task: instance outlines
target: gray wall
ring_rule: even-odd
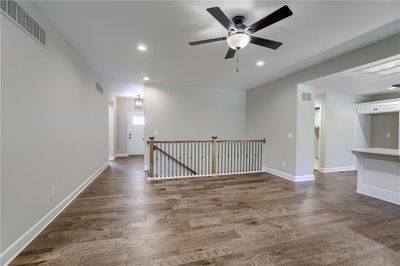
[[[370,146],[374,148],[384,148],[399,149],[399,142],[398,144],[399,137],[399,113],[384,113],[380,114],[375,114],[371,115],[370,142]],[[389,138],[387,137],[387,133],[390,133],[391,137]]]
[[[356,104],[363,101],[366,97],[348,95],[327,93],[327,94],[318,95],[316,98],[316,103],[321,105],[322,114],[321,125],[321,142],[320,169],[323,171],[331,171],[340,168],[350,168],[355,166],[355,159],[350,149],[355,147],[356,122],[355,122],[357,117],[356,112]]]
[[[314,141],[315,108],[314,110],[315,102],[314,88],[300,83],[297,87],[297,101],[296,105],[297,109],[296,111],[297,115],[296,126],[296,138],[300,141],[296,141],[296,167],[295,171],[298,181],[305,177],[308,177],[304,179],[314,179],[312,169],[313,169],[314,147],[313,149]],[[303,92],[311,95],[310,99],[303,99]]]
[[[125,97],[117,97],[116,102],[116,128],[117,126],[116,133],[116,152],[117,156],[120,155],[126,155],[128,154],[127,147],[127,122],[128,112],[132,109],[131,105],[133,104],[132,99],[133,98]]]
[[[41,25],[47,32],[47,48],[44,48],[5,17],[1,15],[1,171],[1,251],[3,251],[21,236],[95,172],[108,161],[108,129],[107,120],[108,114],[107,95],[103,95],[95,90],[95,76],[81,58],[31,2],[22,2],[24,7]],[[55,196],[51,197],[51,187],[55,187]]]
[[[154,131],[158,131],[158,135],[155,139],[165,140],[203,139],[208,140],[213,136],[217,136],[221,139],[230,139],[243,138],[245,134],[245,92],[233,90],[223,90],[203,88],[193,88],[181,86],[176,86],[160,84],[146,84],[145,91],[145,117],[146,121],[145,128],[145,140],[154,135]]]
[[[288,138],[288,134],[292,133],[296,134],[296,108],[297,94],[296,87],[287,86],[278,84],[270,84],[270,88],[261,89],[263,88],[248,90],[246,96],[246,133],[248,138],[266,138],[266,142],[263,159],[263,166],[269,167],[279,171],[294,173],[296,155],[295,151],[296,143],[296,138]]]
[[[109,152],[109,159],[114,159],[116,154],[117,138],[117,115],[116,98],[114,95],[110,95],[108,102],[109,107],[108,108],[108,116],[109,130],[108,128],[109,140],[108,144],[109,146],[108,150]]]
[[[306,173],[301,166],[296,167],[296,154],[301,154],[298,150],[296,153],[296,142],[300,141],[313,142],[313,136],[308,136],[306,131],[296,132],[297,124],[297,94],[298,84],[321,77],[392,56],[400,53],[400,34],[394,36],[345,54],[317,65],[308,68],[253,89],[247,91],[246,102],[246,132],[248,136],[262,136],[267,138],[266,151],[266,156],[263,157],[263,165],[267,167],[293,175],[301,175],[312,174],[312,167]],[[288,139],[287,133],[294,132],[296,138]],[[303,126],[313,128],[314,124],[309,122],[309,124]],[[282,161],[286,161],[286,165],[282,166]],[[296,173],[297,169],[302,169],[300,173]],[[314,145],[307,147],[312,150]],[[304,154],[310,154],[306,150]],[[309,160],[313,160],[312,155]],[[313,165],[308,162],[307,165]]]

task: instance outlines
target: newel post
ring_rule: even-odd
[[[154,137],[149,137],[149,149],[150,147],[149,154],[149,177],[153,177],[154,173]]]
[[[212,154],[211,171],[211,175],[216,175],[217,173],[217,138],[219,137],[213,136],[212,139]]]

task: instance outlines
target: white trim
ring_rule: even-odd
[[[115,155],[115,158],[125,157],[129,157],[129,154],[127,153],[119,153]]]
[[[163,177],[158,177],[160,178],[154,177],[149,177],[146,179],[151,180],[165,180],[178,179],[187,178],[206,177],[210,177],[223,176],[238,175],[249,174],[262,173],[265,171],[249,171],[247,172],[229,173],[212,174],[206,175],[195,175],[181,176]]]
[[[144,170],[146,171],[149,170],[149,167],[146,163],[144,166]]]
[[[295,181],[293,182],[298,182],[311,181],[315,180],[315,179],[314,175],[297,175],[299,176],[295,176]]]
[[[327,168],[321,167],[317,170],[323,173],[327,173],[338,172],[352,171],[356,170],[355,164],[351,166],[337,167],[329,167]]]
[[[262,168],[264,172],[266,172],[274,175],[291,181],[295,181],[294,176],[290,174],[277,170],[267,167],[263,166]]]
[[[263,166],[262,168],[264,172],[266,172],[274,175],[288,180],[294,182],[312,181],[315,179],[314,176],[315,175],[303,175],[297,176],[283,172],[278,170]]]
[[[109,160],[111,161],[115,160],[115,157],[113,156],[109,156]]]
[[[2,266],[8,265],[29,243],[33,240],[55,219],[76,197],[94,180],[98,177],[103,170],[109,166],[109,161],[108,161],[96,171],[80,185],[71,193],[58,204],[48,213],[42,218],[19,238],[1,253],[0,257],[0,261]]]
[[[387,201],[395,204],[400,205],[400,197],[399,192],[392,191],[387,189],[381,188],[374,186],[372,186],[365,184],[359,184],[357,188],[357,193],[372,197],[377,198],[381,200]]]

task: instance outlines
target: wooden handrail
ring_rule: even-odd
[[[266,143],[266,139],[264,138],[265,139],[255,140],[257,139],[245,140],[217,140],[218,143],[225,142],[259,142]]]
[[[166,141],[158,141],[154,140],[154,142],[155,144],[160,143],[189,143],[187,142],[194,143],[211,143],[214,141],[206,140],[184,140]],[[217,142],[261,142],[266,143],[266,139],[265,138],[263,139],[258,139],[240,140],[217,140]],[[147,141],[147,144],[149,144],[149,141]]]
[[[200,143],[198,142],[205,143],[210,143],[213,141],[207,140],[177,140],[173,141],[154,141],[154,143],[189,143],[187,142],[196,143]]]
[[[154,148],[158,150],[162,153],[167,156],[178,164],[180,165],[191,172],[196,175],[196,172],[190,168],[186,165],[181,162],[166,152],[157,146],[155,145],[154,144]]]

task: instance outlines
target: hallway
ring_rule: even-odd
[[[206,265],[300,265],[332,264],[373,265],[400,265],[400,210],[399,206],[355,193],[356,181],[354,172],[327,174],[316,174],[316,182],[293,183],[269,174],[240,175],[226,177],[182,179],[178,181],[147,182],[143,172],[143,157],[133,156],[116,160],[15,259],[11,265]]]

